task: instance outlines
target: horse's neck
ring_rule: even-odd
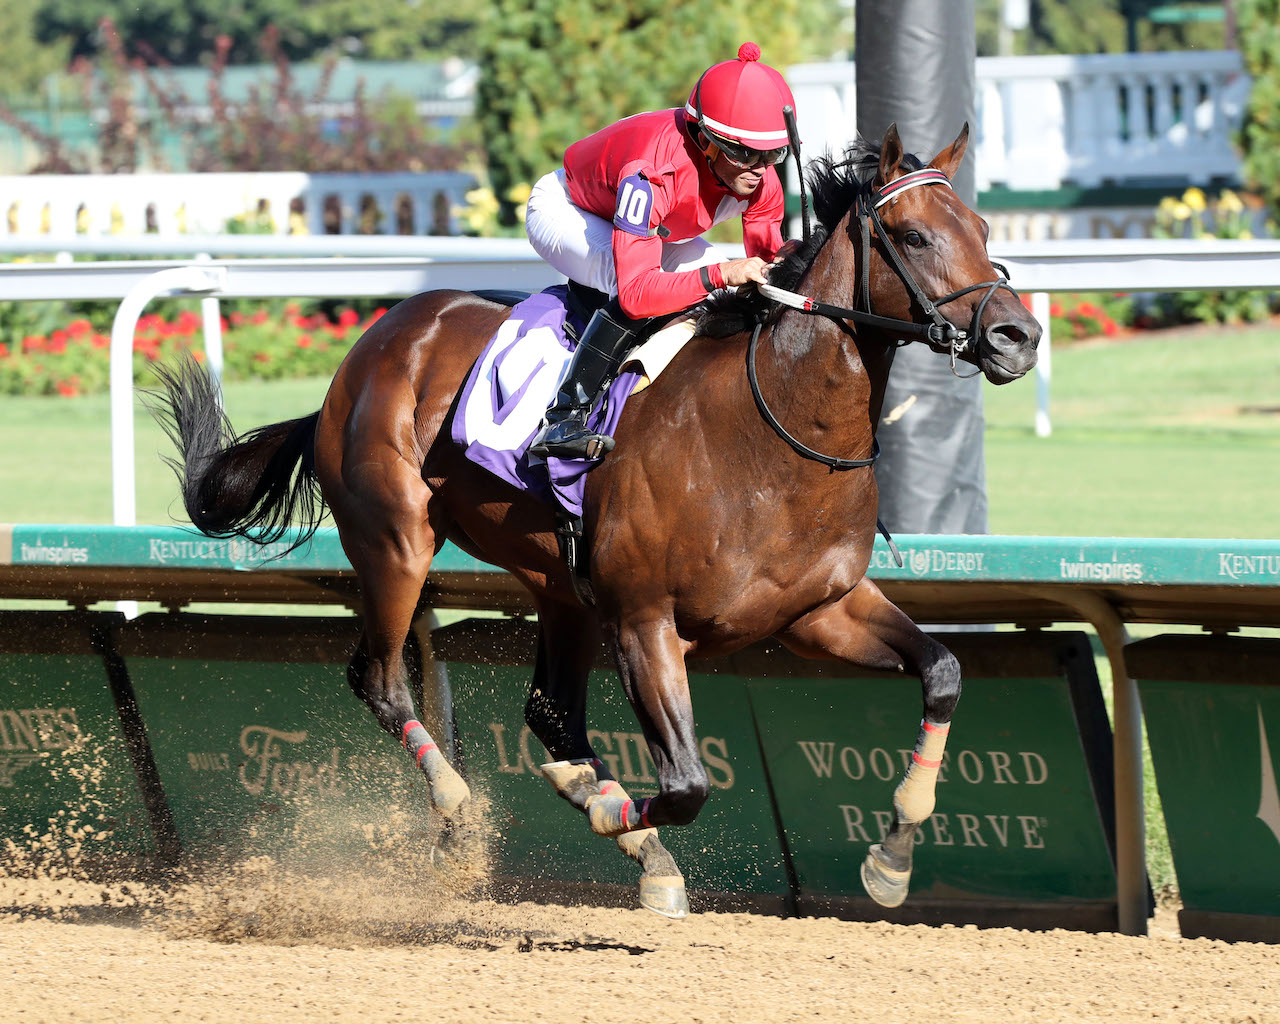
[[[829,454],[849,458],[858,457],[863,447],[868,449],[883,406],[885,388],[894,350],[892,342],[875,332],[854,329],[823,316],[792,313],[779,320],[766,344],[762,339],[759,377],[772,382],[769,400],[781,417],[785,409],[787,422],[824,436],[823,445],[804,442]],[[842,224],[817,256],[797,288],[801,293],[846,308],[852,304],[851,282],[857,280],[853,247],[842,243]]]

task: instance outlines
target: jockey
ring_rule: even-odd
[[[543,176],[531,190],[525,224],[532,247],[553,267],[572,281],[611,296],[610,302],[594,314],[576,348],[568,374],[529,452],[540,457],[596,458],[613,449],[613,438],[587,430],[586,415],[648,320],[693,306],[715,289],[766,281],[766,269],[782,248],[783,190],[774,167],[788,156],[788,134],[782,109],[795,103],[781,74],[759,61],[760,48],[744,42],[735,59],[710,66],[697,81],[684,107],[631,115],[567,148],[563,168]],[[700,237],[713,226],[736,216],[741,215],[746,259],[728,260]]]

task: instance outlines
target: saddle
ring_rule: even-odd
[[[561,555],[570,571],[570,580],[575,594],[582,603],[589,607],[595,605],[595,598],[590,579],[589,562],[585,549],[583,517],[557,504],[556,511],[556,533]],[[587,325],[594,313],[608,303],[610,297],[601,292],[570,281],[564,294],[564,303],[567,313],[563,326],[564,333],[577,342],[580,338],[579,325]],[[530,293],[512,290],[487,289],[473,291],[478,297],[513,308],[531,297]],[[656,318],[645,325],[637,340],[640,344],[682,313],[676,313],[664,317]]]

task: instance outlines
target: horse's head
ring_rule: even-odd
[[[948,183],[961,163],[968,141],[967,123],[954,142],[936,155],[925,167],[904,151],[896,126],[891,124],[880,147],[878,166],[863,204],[870,216],[859,218],[857,205],[850,213],[848,229],[856,245],[860,229],[871,231],[869,282],[871,307],[876,314],[929,324],[931,304],[953,326],[969,334],[956,349],[935,338],[930,344],[978,367],[994,385],[1018,379],[1035,365],[1041,328],[990,261],[986,249],[988,224],[961,201]]]

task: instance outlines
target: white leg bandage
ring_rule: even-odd
[[[921,822],[931,814],[935,805],[935,791],[937,778],[949,732],[949,724],[936,724],[921,720],[921,727],[907,772],[894,794],[894,805],[901,821],[912,823]]]

